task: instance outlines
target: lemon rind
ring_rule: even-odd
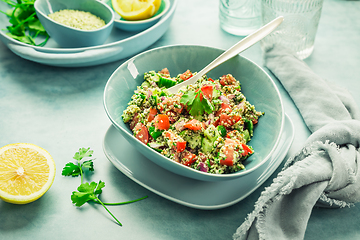
[[[156,14],[156,13],[159,9],[162,1],[160,0],[160,4],[157,5],[159,6],[155,6],[154,2],[158,0],[155,0],[151,3],[149,3],[148,7],[141,10],[135,11],[133,11],[129,13],[127,13],[123,11],[114,4],[116,1],[117,0],[112,0],[112,5],[115,12],[119,14],[123,19],[132,21],[149,19],[150,18]],[[149,12],[148,8],[153,8],[150,10],[150,14],[147,12]]]
[[[15,204],[26,204],[34,201],[38,199],[44,195],[50,188],[54,181],[56,173],[56,166],[54,160],[50,154],[44,149],[34,144],[28,143],[17,143],[13,144],[9,144],[1,148],[0,149],[0,155],[7,150],[11,148],[18,147],[25,147],[29,148],[29,147],[38,151],[47,159],[47,161],[49,168],[49,176],[53,177],[49,177],[47,181],[40,190],[36,192],[29,195],[23,196],[25,195],[13,195],[6,192],[0,189],[0,197],[3,201]]]

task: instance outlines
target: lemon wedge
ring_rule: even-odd
[[[158,10],[159,9],[161,4],[161,0],[112,0],[112,5],[114,9],[123,19],[128,20],[142,20],[150,18],[155,15],[155,14]]]
[[[16,144],[10,144],[0,148],[0,198],[7,202],[17,204],[24,204],[32,202],[44,195],[51,186],[54,180],[56,169],[54,160],[48,152],[40,147],[33,144],[25,143],[18,143]]]

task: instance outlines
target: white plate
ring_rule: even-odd
[[[0,13],[0,40],[13,52],[24,59],[48,65],[66,67],[77,67],[98,65],[123,59],[141,52],[154,43],[165,33],[169,26],[174,14],[176,8],[177,0],[170,0],[171,5],[169,11],[154,25],[145,30],[136,32],[127,32],[114,28],[106,42],[102,45],[92,47],[80,48],[61,48],[51,37],[44,47],[39,47],[25,44],[11,38],[6,35],[6,28],[9,24],[9,18],[4,14]],[[5,12],[6,10],[10,8],[9,5],[2,1],[0,1],[0,9]]]
[[[105,154],[112,164],[128,177],[140,185],[161,196],[177,203],[193,208],[210,210],[224,208],[232,205],[242,200],[258,188],[261,184],[265,182],[278,167],[286,155],[292,143],[294,135],[293,125],[289,117],[286,114],[284,127],[279,144],[270,160],[259,168],[252,174],[247,175],[240,179],[217,182],[206,182],[184,177],[173,173],[162,168],[146,158],[126,141],[115,127],[110,126],[104,138],[103,145],[103,149]]]

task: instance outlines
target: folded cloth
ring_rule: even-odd
[[[272,184],[264,190],[255,204],[254,210],[248,216],[233,236],[234,239],[304,239],[306,227],[313,208],[316,204],[322,207],[344,207],[360,201],[360,111],[352,97],[346,90],[325,81],[315,74],[303,61],[299,59],[290,51],[279,46],[274,46],[265,53],[265,66],[278,78],[293,100],[300,112],[306,124],[312,133],[305,143],[304,147],[294,156],[287,160],[282,170],[274,180]]]

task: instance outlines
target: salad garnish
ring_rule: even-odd
[[[19,0],[15,1],[11,0],[0,0],[10,5],[13,9],[9,9],[5,12],[0,10],[0,12],[8,16],[9,20],[10,26],[7,26],[7,29],[9,32],[5,34],[14,39],[27,44],[38,46],[43,46],[48,42],[49,36],[37,17],[34,6],[35,0]],[[45,40],[37,45],[35,42],[35,40],[39,34],[45,36]]]
[[[139,201],[148,197],[146,196],[133,200],[124,202],[112,203],[105,203],[100,200],[99,196],[102,192],[102,190],[105,186],[105,182],[100,180],[98,183],[93,181],[91,183],[83,182],[84,171],[88,171],[93,172],[94,170],[93,158],[91,158],[94,151],[89,148],[80,148],[78,152],[76,152],[73,158],[76,160],[76,164],[70,162],[66,164],[62,171],[62,176],[71,176],[75,177],[80,176],[81,178],[81,183],[77,189],[77,191],[73,191],[71,197],[72,202],[75,206],[79,207],[83,205],[87,202],[93,202],[102,205],[106,211],[110,214],[119,225],[122,226],[121,222],[114,216],[106,206],[107,205],[122,205],[131,203]]]

